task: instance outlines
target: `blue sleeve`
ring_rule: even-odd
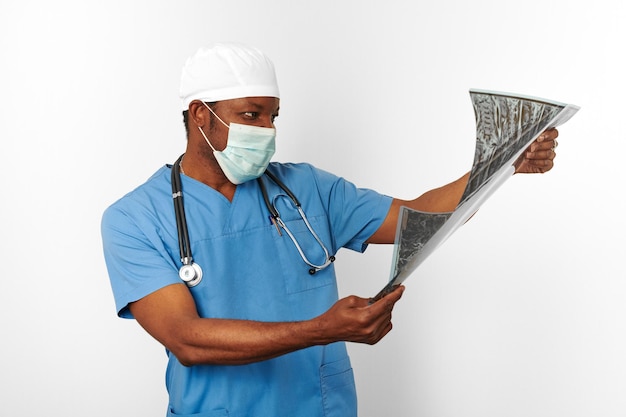
[[[335,250],[344,247],[360,252],[364,252],[367,247],[366,241],[377,231],[384,221],[389,211],[393,199],[370,189],[356,187],[353,183],[322,170],[311,167],[322,199],[326,198],[327,211],[334,241]]]
[[[175,262],[168,254],[162,244],[162,240],[158,237],[158,230],[154,228],[143,227],[127,212],[121,207],[112,206],[105,211],[101,222],[104,256],[115,300],[118,316],[125,318],[133,318],[127,305],[165,286],[180,282]]]

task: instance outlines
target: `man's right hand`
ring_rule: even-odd
[[[401,297],[404,291],[405,286],[400,286],[381,299],[373,303],[368,299],[355,296],[349,296],[338,301],[325,313],[314,320],[318,320],[323,331],[329,338],[329,342],[338,341],[344,341],[362,343],[373,345],[382,339],[392,328],[392,311],[396,303]]]

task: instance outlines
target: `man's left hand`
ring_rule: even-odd
[[[556,129],[551,129],[542,133],[524,152],[515,163],[515,173],[543,173],[547,172],[553,168],[556,155],[555,151],[558,144],[557,140],[558,132]]]

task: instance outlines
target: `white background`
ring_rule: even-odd
[[[282,93],[277,160],[310,162],[365,186],[403,199],[455,179],[471,167],[474,147],[474,115],[467,89],[480,88],[533,95],[579,105],[583,109],[560,130],[557,166],[549,175],[514,176],[406,282],[408,291],[394,313],[394,331],[376,346],[349,345],[358,383],[360,416],[626,416],[626,275],[624,269],[624,128],[626,9],[624,1],[572,2],[568,0],[490,1],[247,1],[0,1],[0,153],[2,157],[0,239],[1,415],[158,416],[165,413],[164,350],[133,321],[117,319],[101,250],[99,223],[103,209],[184,151],[185,141],[177,94],[180,70],[186,57],[208,41],[238,40],[260,47],[275,61]],[[371,247],[364,256],[342,250],[337,260],[341,293],[371,296],[388,280],[392,247]]]

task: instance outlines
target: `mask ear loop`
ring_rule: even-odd
[[[205,102],[202,102],[205,107],[222,123],[225,127],[230,128],[228,124],[227,124],[218,116],[217,115]]]
[[[206,103],[202,101],[202,104],[223,124],[226,128],[230,129],[230,126],[223,121]],[[207,143],[213,151],[214,152],[218,152],[212,145],[208,139],[208,138],[200,126],[197,126],[200,132],[204,138]]]
[[[200,126],[197,126],[200,132],[204,138],[206,142],[210,147],[213,151],[214,152],[218,152],[212,145],[208,139],[208,138]]]

